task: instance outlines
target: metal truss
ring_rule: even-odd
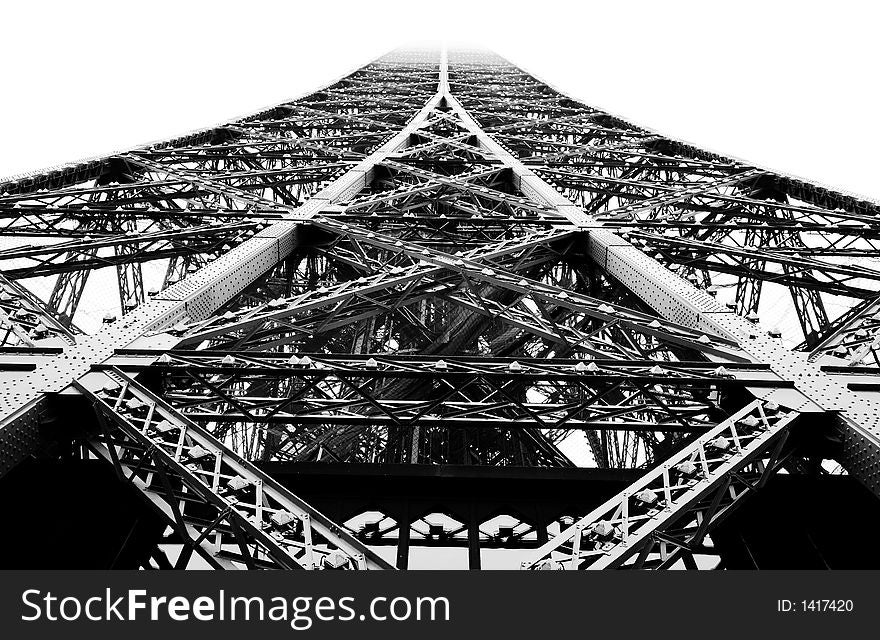
[[[619,361],[489,358],[317,354],[292,356],[244,351],[232,353],[201,350],[168,352],[124,351],[104,366],[161,375],[162,397],[191,419],[205,425],[248,458],[262,460],[318,460],[325,458],[340,462],[383,462],[391,429],[408,435],[402,461],[439,464],[465,461],[474,463],[566,466],[572,463],[532,432],[541,431],[552,442],[559,442],[573,430],[600,432],[607,447],[626,438],[622,432],[639,433],[632,440],[636,456],[649,460],[660,452],[668,451],[687,434],[707,431],[724,415],[730,389],[738,390],[743,385],[768,388],[786,386],[783,381],[769,379],[748,365],[733,366],[734,373],[704,362]],[[544,446],[534,460],[526,460],[519,440],[526,438]],[[603,449],[600,466],[611,466],[612,452]],[[457,449],[463,449],[474,458],[463,456]]]
[[[870,298],[855,306],[835,321],[820,344],[815,345],[810,351],[812,360],[820,359],[832,362],[839,362],[845,366],[857,366],[880,367],[880,298]],[[810,349],[809,343],[803,343],[798,349]]]
[[[759,312],[763,282],[787,287],[802,335],[813,344],[828,327],[825,297],[863,298],[876,296],[879,269],[870,263],[878,248],[871,203],[857,202],[794,181],[670,141],[560,95],[501,60],[493,64],[452,64],[451,90],[485,130],[542,177],[607,228],[615,228],[651,256],[700,287],[715,291],[744,315]],[[504,97],[514,91],[520,100],[508,103]],[[763,292],[776,297],[778,288]]]
[[[0,347],[31,347],[68,344],[74,343],[76,328],[67,326],[57,315],[50,312],[46,307],[33,293],[0,274]]]
[[[182,549],[180,567],[196,552],[215,568],[390,568],[365,545],[398,544],[397,567],[408,567],[410,546],[468,546],[469,567],[480,567],[480,548],[528,549],[525,568],[695,568],[712,552],[706,536],[779,469],[799,475],[831,458],[880,494],[880,412],[876,403],[878,250],[876,205],[689,147],[574,101],[491,53],[395,51],[319,91],[231,123],[154,145],[0,184],[0,286],[8,391],[0,395],[0,472],[40,447],[39,426],[59,394],[83,396],[94,409],[94,423],[72,434],[89,454],[105,460],[164,518]],[[613,498],[551,501],[544,510],[506,502],[488,510],[456,503],[402,507],[366,497],[328,518],[261,470],[317,466],[329,469],[377,467],[509,470],[536,478],[590,468],[635,482]],[[79,331],[76,322],[98,304],[87,283],[104,268],[112,272],[120,306],[95,330]],[[810,434],[808,447],[788,435],[816,428],[805,415],[826,412],[831,433]],[[780,326],[760,326],[771,315]]]
[[[756,400],[671,456],[624,491],[591,512],[535,552],[533,558],[523,562],[523,567],[537,569],[605,569],[609,568],[660,569],[672,567],[680,559],[688,568],[697,568],[695,556],[701,549],[711,529],[750,493],[761,488],[784,460],[788,429],[797,416],[796,412],[782,412],[777,405]]]
[[[389,565],[322,515],[294,496],[248,462],[227,449],[208,433],[189,421],[118,370],[109,370],[97,380],[102,385],[96,389],[94,379],[74,384],[94,405],[100,427],[99,433],[89,437],[87,446],[98,455],[111,462],[120,478],[134,485],[168,522],[184,544],[176,565],[185,569],[193,552],[198,552],[213,568],[284,569],[391,569]]]

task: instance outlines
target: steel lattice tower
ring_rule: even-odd
[[[875,495],[880,491],[880,282],[878,205],[677,142],[571,99],[486,51],[404,51],[390,53],[320,91],[236,121],[176,139],[0,183],[0,313],[3,387],[0,399],[0,501],[7,515],[6,549],[39,545],[65,511],[89,508],[94,526],[60,536],[94,539],[73,565],[185,567],[198,556],[214,568],[406,568],[413,547],[467,549],[469,567],[478,568],[487,550],[507,550],[510,567],[583,569],[736,566],[772,533],[759,525],[785,499],[807,501],[825,491],[850,510],[842,528],[876,517]],[[76,326],[116,292],[89,293],[90,275],[113,273],[120,308],[87,333]],[[82,498],[65,506],[67,490]]]

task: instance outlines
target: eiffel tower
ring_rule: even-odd
[[[230,123],[179,138],[0,182],[0,314],[3,386],[0,401],[0,500],[4,513],[0,567],[40,567],[390,570],[423,567],[552,569],[879,566],[870,536],[878,523],[880,482],[880,283],[878,205],[664,137],[566,96],[491,52],[444,50],[396,50],[316,92]]]

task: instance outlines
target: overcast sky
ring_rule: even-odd
[[[0,119],[2,130],[0,177],[116,150],[228,120],[319,87],[400,43],[443,38],[486,46],[575,97],[669,135],[766,166],[880,199],[875,153],[880,141],[876,117],[880,109],[876,66],[879,59],[878,12],[867,2],[705,2],[603,3],[545,0],[539,2],[451,0],[436,3],[378,0],[367,2],[332,0],[316,3],[251,1],[238,3],[153,0],[141,3],[100,2],[50,3],[33,1],[6,4],[0,38]]]

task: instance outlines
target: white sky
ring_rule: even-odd
[[[459,0],[429,3],[384,0],[305,3],[252,0],[239,3],[153,0],[141,3],[83,1],[50,3],[34,1],[6,4],[0,36],[0,177],[108,152],[228,120],[314,89],[398,44],[443,38],[488,46],[575,97],[666,134],[767,166],[880,199],[875,152],[880,142],[876,117],[880,107],[875,68],[880,52],[876,30],[880,11],[867,2],[708,2],[598,3],[546,0],[540,2]]]

